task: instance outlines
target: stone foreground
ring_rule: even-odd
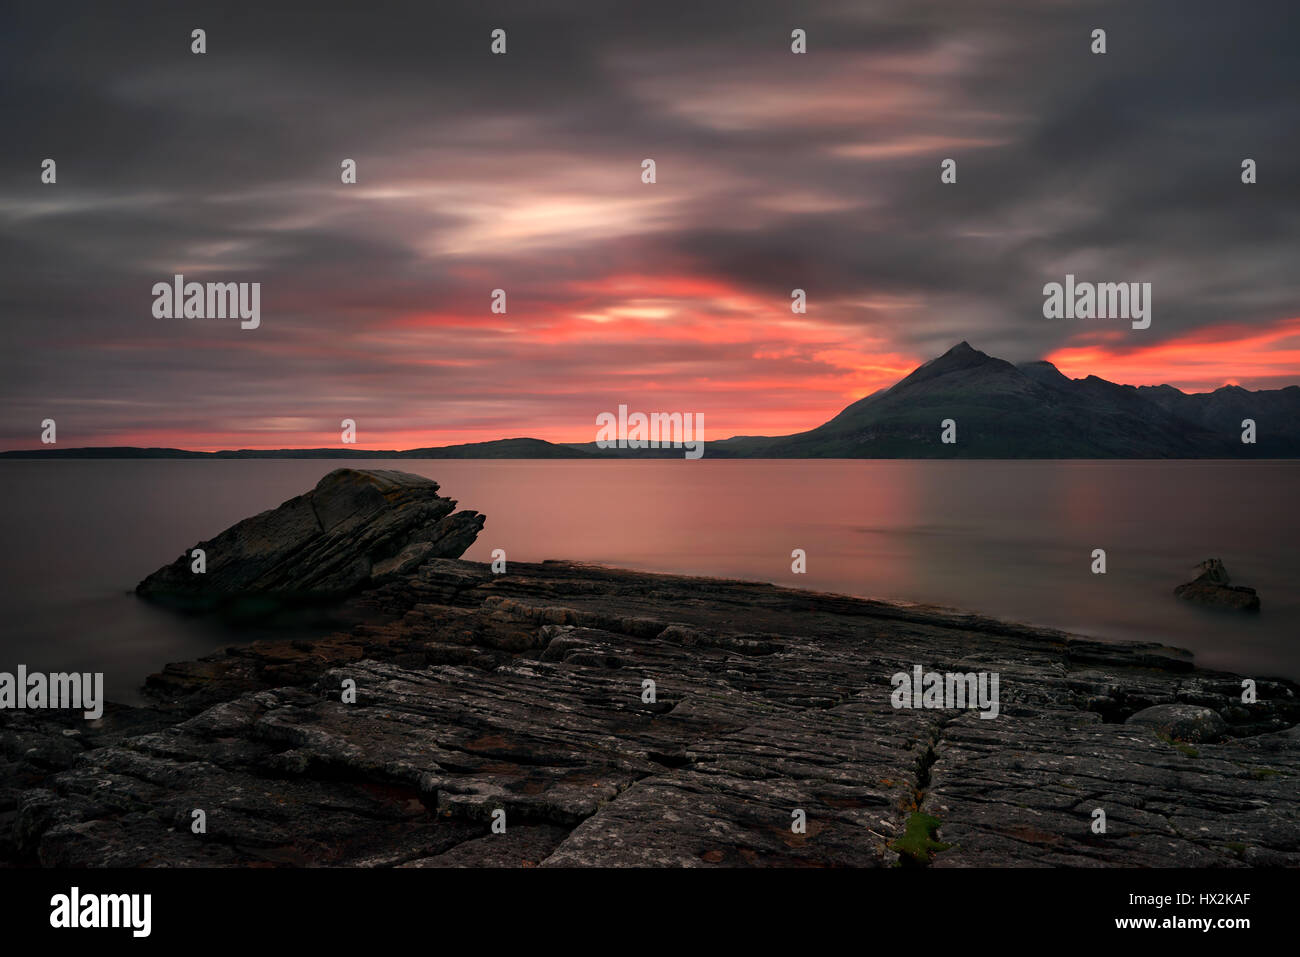
[[[194,546],[203,551],[206,570],[195,574],[193,548],[142,581],[135,590],[143,597],[194,610],[207,610],[250,602],[328,599],[344,595],[401,574],[430,558],[459,558],[474,541],[484,522],[483,516],[470,511],[454,512],[456,501],[438,496],[438,484],[425,477],[394,470],[362,470],[343,468],[327,473],[313,490],[236,524],[214,538]]]
[[[10,712],[0,718],[0,858],[43,865],[650,866],[961,866],[1028,865],[1224,866],[1300,864],[1300,706],[1294,685],[1259,679],[1259,703],[1242,705],[1240,677],[1193,670],[1189,654],[1157,645],[1116,645],[950,612],[740,582],[662,576],[567,563],[511,564],[503,576],[480,564],[433,558],[350,601],[373,622],[312,641],[261,642],[165,669],[147,682],[155,709],[115,708],[95,727]],[[999,672],[1001,714],[989,721],[973,711],[894,709],[890,678],[916,665],[935,672]],[[898,839],[918,810],[938,820],[930,853]],[[1169,721],[1128,718],[1159,705],[1184,705]],[[1216,741],[1179,741],[1180,721],[1191,721]],[[190,831],[195,809],[206,813],[206,835]],[[506,833],[490,830],[496,809],[506,811]],[[1090,830],[1098,807],[1106,813],[1106,834]],[[806,834],[791,832],[796,809],[806,813]],[[341,701],[346,679],[356,682],[356,703]],[[655,681],[655,702],[642,699],[645,680]]]

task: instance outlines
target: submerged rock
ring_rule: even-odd
[[[1254,588],[1230,584],[1230,578],[1222,562],[1216,558],[1211,558],[1199,564],[1200,574],[1192,581],[1176,587],[1174,591],[1176,597],[1206,606],[1234,610],[1259,611],[1260,601]]]
[[[259,598],[279,600],[336,598],[416,568],[422,562],[439,558],[458,558],[473,543],[485,519],[474,511],[455,512],[456,501],[438,495],[438,483],[421,476],[394,470],[345,469],[330,471],[311,491],[236,524],[194,547],[204,551],[205,572],[194,572],[193,549],[141,581],[136,590],[142,596],[198,611]]]

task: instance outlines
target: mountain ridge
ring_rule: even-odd
[[[706,456],[742,458],[1300,458],[1300,385],[1254,392],[1231,384],[1207,393],[1185,393],[1171,385],[1145,386],[1120,385],[1094,375],[1071,380],[1046,359],[1017,364],[983,353],[963,340],[893,384],[852,402],[825,423],[807,431],[781,436],[740,436],[705,442]],[[196,451],[160,448],[116,447],[0,451],[0,458],[651,458],[682,457],[682,449],[601,449],[591,443],[554,443],[529,437],[404,450],[363,450],[347,448]],[[955,444],[941,441],[942,424],[949,419],[955,424]],[[1256,442],[1244,444],[1242,421],[1255,421]]]

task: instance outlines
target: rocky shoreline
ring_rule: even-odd
[[[0,861],[22,866],[288,865],[363,866],[1292,866],[1300,864],[1300,697],[1290,681],[1257,679],[1257,702],[1242,703],[1242,677],[1195,669],[1188,653],[1156,644],[1111,644],[955,612],[741,582],[652,574],[565,562],[492,566],[437,555],[405,530],[382,545],[357,531],[402,509],[403,492],[374,505],[333,547],[369,542],[363,576],[346,563],[349,594],[339,612],[366,622],[319,638],[256,642],[165,669],[147,679],[150,708],[113,707],[91,724],[60,713],[0,712]],[[992,672],[1000,675],[1000,707],[993,721],[974,710],[895,708],[890,677],[918,666],[933,672]],[[304,535],[311,563],[320,567],[320,536]],[[474,521],[452,518],[457,539]]]

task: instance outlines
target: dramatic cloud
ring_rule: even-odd
[[[1195,388],[1284,386],[1300,379],[1298,237],[1300,68],[1293,54],[1294,4],[1002,2],[660,2],[650,6],[523,0],[512,3],[259,4],[240,11],[169,3],[28,5],[0,23],[0,106],[7,148],[0,156],[0,447],[34,447],[43,417],[58,420],[60,445],[139,444],[209,448],[335,445],[341,418],[357,419],[362,447],[397,448],[526,435],[589,442],[597,413],[618,406],[704,412],[708,436],[786,433],[812,427],[961,339],[1012,361],[1050,357],[1068,374]],[[1152,328],[1042,317],[1042,286],[1069,273],[1083,280],[1152,282]],[[193,280],[262,283],[262,327],[243,331],[237,322],[154,318],[150,287],[178,272]],[[489,33],[507,29],[508,54],[492,56]],[[808,54],[789,52],[793,28],[808,30]],[[207,30],[208,53],[190,54],[190,30]],[[342,159],[358,161],[358,183],[339,183]],[[958,183],[940,183],[940,161],[957,159]],[[1259,183],[1240,183],[1243,158],[1259,163]],[[790,313],[793,288],[808,291],[807,315]],[[1107,29],[1108,53],[1090,53],[1090,32]],[[58,161],[58,184],[39,182],[44,158]],[[494,288],[507,290],[508,313],[489,312]],[[657,161],[657,183],[640,182],[645,157]]]

